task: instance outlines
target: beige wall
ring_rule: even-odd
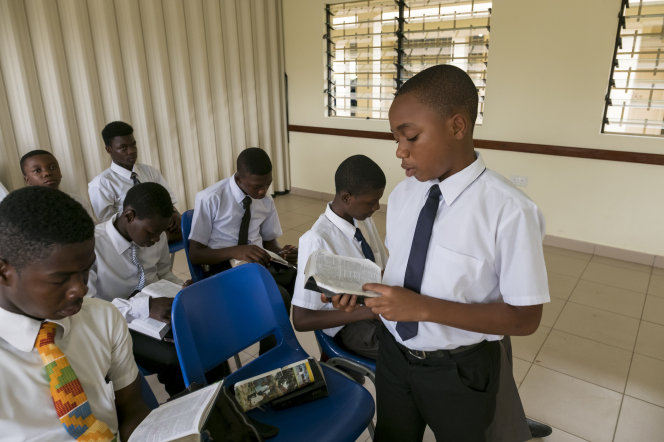
[[[620,0],[562,0],[553,2],[541,0],[495,0],[493,6],[484,125],[476,128],[475,138],[482,139],[664,154],[664,139],[600,134],[600,125],[616,30]],[[513,174],[529,176],[529,184],[524,190],[540,207],[547,218],[547,234],[653,254],[664,255],[664,167],[517,153],[481,150],[488,167],[508,177]],[[324,0],[284,0],[286,67],[289,80],[289,124],[389,132],[388,121],[325,117],[324,103]],[[363,153],[378,162],[388,176],[386,196],[404,176],[395,155],[395,145],[390,142],[290,132],[292,187],[334,193],[333,175],[338,163],[352,154]]]

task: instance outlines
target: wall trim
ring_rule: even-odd
[[[549,246],[620,260],[660,268],[664,268],[664,257],[651,254],[624,249],[556,236],[547,234],[544,239],[543,244]],[[334,194],[293,187],[291,187],[291,194],[329,201],[334,198]],[[387,204],[381,204],[380,212],[387,213]]]
[[[635,163],[664,166],[664,155],[658,154],[585,148],[513,142],[474,139],[474,143],[476,148],[506,151],[578,158]],[[392,133],[383,132],[317,127],[295,125],[288,125],[289,132],[295,132],[373,139],[394,141]]]

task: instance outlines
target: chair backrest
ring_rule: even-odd
[[[338,357],[350,360],[357,363],[374,372],[376,371],[376,360],[367,358],[348,351],[342,348],[336,343],[334,339],[320,330],[315,331],[315,335],[323,353],[330,358]]]
[[[201,266],[192,264],[190,257],[190,250],[189,252],[190,244],[189,237],[191,230],[192,222],[194,211],[192,210],[188,210],[182,214],[181,221],[181,228],[185,251],[191,276],[194,282],[202,281],[204,278],[203,270]]]
[[[246,264],[218,274],[185,288],[176,296],[172,309],[172,327],[178,356],[186,385],[196,382],[206,383],[204,374],[249,346],[270,335],[276,335],[277,346],[229,377],[227,381],[232,383],[304,359],[308,357],[296,339],[279,290],[273,278],[265,268],[257,264]]]

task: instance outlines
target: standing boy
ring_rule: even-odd
[[[76,440],[115,441],[118,434],[126,442],[134,430],[150,411],[142,399],[140,382],[126,323],[115,307],[101,300],[86,298],[88,272],[95,260],[94,243],[94,223],[82,206],[61,191],[39,186],[15,190],[0,203],[0,392],[0,425],[2,440],[65,442]]]
[[[297,278],[293,300],[293,323],[296,330],[303,331],[322,330],[328,335],[333,337],[347,349],[366,357],[376,359],[378,351],[377,329],[382,326],[368,307],[360,307],[351,314],[334,309],[331,303],[322,301],[320,293],[304,289],[304,270],[310,255],[317,250],[326,250],[336,255],[371,260],[384,270],[387,260],[387,252],[371,217],[379,209],[386,182],[385,174],[376,163],[364,155],[355,155],[344,160],[335,173],[336,196],[310,230],[300,238],[299,245]]]
[[[477,114],[478,98],[475,85],[465,72],[451,65],[441,65],[426,69],[406,82],[397,93],[389,114],[391,129],[398,143],[397,154],[408,177],[389,195],[386,244],[391,253],[381,284],[368,284],[363,288],[381,293],[381,297],[368,299],[365,304],[384,319],[385,332],[381,334],[377,370],[377,439],[381,441],[421,441],[426,425],[430,426],[438,440],[484,441],[486,428],[493,422],[498,381],[501,369],[499,340],[505,335],[530,335],[539,327],[543,303],[550,301],[542,247],[545,225],[541,212],[529,198],[498,174],[486,169],[480,155],[474,151],[472,133]],[[341,307],[355,303],[346,296],[339,300]]]
[[[44,186],[59,190],[62,178],[61,170],[58,161],[52,153],[44,150],[34,150],[27,153],[21,158],[20,165],[26,185],[31,186]],[[92,217],[92,213],[83,199],[79,195],[73,194],[68,194],[85,208]]]
[[[105,170],[89,183],[88,190],[93,209],[99,222],[105,222],[122,210],[124,197],[134,185],[145,182],[155,182],[166,188],[170,195],[173,206],[177,205],[177,200],[166,181],[158,170],[148,165],[137,163],[137,145],[133,133],[133,127],[119,120],[106,125],[101,133],[105,144],[105,150],[110,154],[112,161],[111,167]],[[168,242],[176,242],[181,240],[180,219],[182,215],[175,209],[167,230]]]
[[[125,318],[134,319],[152,318],[169,324],[173,298],[164,297],[156,298],[132,295],[158,280],[164,279],[183,286],[183,281],[172,273],[165,231],[169,226],[173,213],[173,206],[168,192],[160,183],[140,183],[131,188],[124,199],[122,212],[112,216],[110,220],[96,226],[95,233],[97,259],[90,271],[88,296],[102,299],[113,303]],[[179,394],[185,387],[175,347],[172,343],[156,340],[130,329],[135,357],[138,363],[151,372],[156,373],[170,395]]]

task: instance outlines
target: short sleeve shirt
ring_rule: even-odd
[[[67,358],[81,384],[96,418],[106,423],[114,434],[119,430],[113,392],[129,386],[137,378],[138,370],[132,353],[132,342],[125,320],[116,308],[109,303],[98,299],[85,298],[80,312],[68,318],[50,321],[58,324],[55,341]],[[0,427],[2,431],[2,440],[7,442],[30,441],[69,442],[73,440],[59,421],[53,402],[43,362],[34,344],[42,322],[25,316],[12,313],[0,308],[0,410]]]
[[[218,249],[237,246],[242,218],[245,212],[243,201],[247,195],[238,187],[233,175],[202,191],[197,193],[191,231],[189,238],[213,249]],[[261,199],[252,199],[251,212],[248,235],[248,244],[262,246],[264,241],[270,241],[276,239],[282,235],[282,231],[274,202],[270,194]]]
[[[461,303],[489,303],[504,302],[516,306],[539,305],[550,301],[542,243],[545,232],[545,220],[540,210],[531,199],[500,175],[486,168],[481,157],[478,153],[476,161],[463,170],[442,181],[420,182],[411,177],[401,182],[390,195],[388,204],[386,245],[391,254],[383,278],[383,284],[403,287],[406,268],[419,214],[432,186],[438,185],[442,193],[429,244],[420,294]],[[499,340],[502,336],[477,333],[429,322],[420,322],[417,336],[404,342],[396,331],[396,323],[382,319],[397,341],[414,350],[431,351],[441,349],[451,349],[488,340]]]

